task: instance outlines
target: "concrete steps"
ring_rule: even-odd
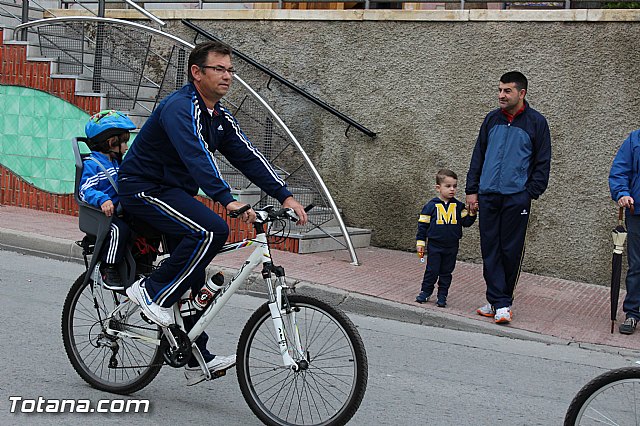
[[[302,234],[297,234],[291,233],[288,238],[298,239],[298,253],[313,253],[346,249],[345,239],[340,228],[336,226],[324,227],[320,229],[316,228]],[[354,248],[365,248],[369,246],[371,241],[371,230],[351,227],[347,227]]]

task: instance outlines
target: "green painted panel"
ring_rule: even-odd
[[[0,159],[0,163],[36,187],[53,193],[72,193],[75,180],[75,165],[71,145],[72,137],[84,136],[84,127],[90,116],[74,105],[47,93],[38,90],[16,86],[0,85]],[[133,143],[136,133],[132,133],[129,144]]]
[[[42,91],[18,86],[0,85],[0,109],[2,113],[0,120],[0,163],[36,187],[53,193],[72,193],[75,169],[73,155],[70,142],[73,136],[84,136],[84,126],[89,117],[87,113],[68,102]]]

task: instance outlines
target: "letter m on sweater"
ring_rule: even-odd
[[[453,224],[453,225],[457,224],[456,203],[450,203],[446,209],[444,204],[437,204],[435,205],[437,213],[437,218],[436,223],[439,224]]]

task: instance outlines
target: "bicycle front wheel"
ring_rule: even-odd
[[[640,425],[640,367],[626,367],[607,372],[593,379],[580,390],[571,403],[565,417],[564,426],[591,425]]]
[[[62,333],[65,350],[76,372],[93,387],[105,391],[120,394],[129,394],[143,388],[153,380],[160,370],[163,362],[162,353],[153,341],[159,339],[160,331],[158,325],[150,325],[141,317],[139,307],[130,301],[127,297],[94,284],[91,279],[84,285],[84,272],[72,286],[65,300],[62,317]]]
[[[291,341],[298,332],[309,368],[294,371],[284,366],[278,345],[279,335],[274,329],[268,304],[264,304],[254,313],[245,326],[239,340],[237,354],[237,375],[243,396],[252,410],[266,425],[343,425],[355,414],[364,396],[368,378],[368,365],[364,345],[354,325],[343,312],[318,299],[300,295],[289,295],[288,299],[296,318],[294,326],[289,315],[283,314],[284,335]],[[292,355],[297,360],[301,357]]]

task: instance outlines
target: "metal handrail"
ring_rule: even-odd
[[[376,137],[376,133],[368,129],[347,116],[341,113],[334,108],[309,93],[273,71],[244,54],[233,48],[233,53],[241,59],[257,68],[272,78],[324,109],[330,113],[356,128],[371,138]],[[194,30],[198,33],[212,40],[224,43],[222,40],[188,20],[183,19],[182,22],[190,28]]]
[[[42,24],[49,25],[53,25],[62,23],[65,24],[71,22],[85,22],[92,21],[101,24],[108,23],[135,27],[143,31],[154,32],[164,37],[171,36],[163,32],[140,24],[133,23],[128,21],[123,21],[112,18],[105,18],[81,16],[74,16],[70,17],[65,17],[49,18],[33,21],[17,26],[14,31],[25,30],[21,33],[25,35],[29,26],[38,26]],[[102,80],[99,75],[95,75],[95,66],[94,69],[94,81],[92,85],[93,92],[100,92],[98,83],[103,82],[107,84],[117,93],[126,97],[136,105],[147,113],[151,113],[151,110],[138,100],[136,96],[131,97],[112,81]],[[150,83],[154,87],[159,88],[158,84],[151,80],[145,75],[140,75],[145,82]],[[76,59],[76,64],[87,70],[92,70],[86,64]],[[174,42],[182,39],[174,38]]]
[[[15,31],[23,30],[28,28],[45,24],[46,25],[54,23],[64,23],[69,21],[74,22],[85,22],[85,21],[101,23],[107,23],[133,27],[146,32],[150,32],[156,35],[167,38],[185,47],[192,49],[194,45],[183,40],[171,34],[140,24],[113,18],[104,18],[84,16],[65,16],[67,17],[47,18],[28,22],[16,26]]]
[[[126,3],[142,14],[155,22],[164,28],[167,24],[163,21],[145,9],[139,6],[131,0],[124,0],[125,4]]]
[[[311,171],[314,177],[318,182],[328,201],[345,239],[352,260],[351,264],[355,266],[360,266],[356,252],[345,224],[333,199],[329,191],[319,173],[299,142],[281,119],[264,100],[264,99],[236,74],[234,76],[245,88],[251,94],[259,101],[272,117],[279,124],[289,137],[303,157],[305,162]]]

